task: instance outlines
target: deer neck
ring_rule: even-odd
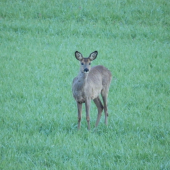
[[[79,87],[84,88],[85,85],[87,81],[88,73],[80,72],[78,78],[79,76],[79,82],[78,80],[79,84]]]

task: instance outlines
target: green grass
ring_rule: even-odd
[[[48,1],[44,0],[40,1],[31,0],[23,1],[1,0],[0,5],[0,122],[0,169],[4,170],[15,169],[35,169],[39,170],[46,169],[111,169],[166,170],[170,169],[170,18],[170,2],[166,0],[150,0],[146,1],[124,0],[119,1],[115,0],[97,1],[78,0]],[[91,109],[91,130],[88,132],[85,116],[85,111],[83,107],[83,117],[81,130],[77,132],[77,111],[76,104],[72,96],[71,88],[72,80],[79,72],[79,64],[73,55],[76,50],[87,56],[94,50],[98,50],[99,54],[93,65],[102,64],[111,70],[113,76],[109,96],[109,120],[107,128],[104,123],[104,114],[99,125],[95,130],[95,123],[97,116],[97,110],[92,102]]]

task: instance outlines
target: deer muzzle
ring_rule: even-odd
[[[88,73],[89,71],[88,67],[87,69],[86,67],[84,70],[85,73]]]

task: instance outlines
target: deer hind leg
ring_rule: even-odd
[[[107,126],[108,120],[107,119],[108,115],[107,102],[108,91],[106,90],[102,90],[102,93],[101,93],[103,101],[104,106],[105,118],[105,123]]]
[[[99,97],[98,97],[93,100],[95,104],[96,105],[98,110],[98,114],[96,122],[96,125],[95,126],[97,127],[100,120],[103,109],[103,106],[101,101]]]
[[[82,103],[77,102],[78,114],[78,128],[79,130],[81,126],[81,122],[82,110]]]

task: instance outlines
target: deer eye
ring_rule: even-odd
[[[81,65],[84,65],[84,63],[81,63]]]

